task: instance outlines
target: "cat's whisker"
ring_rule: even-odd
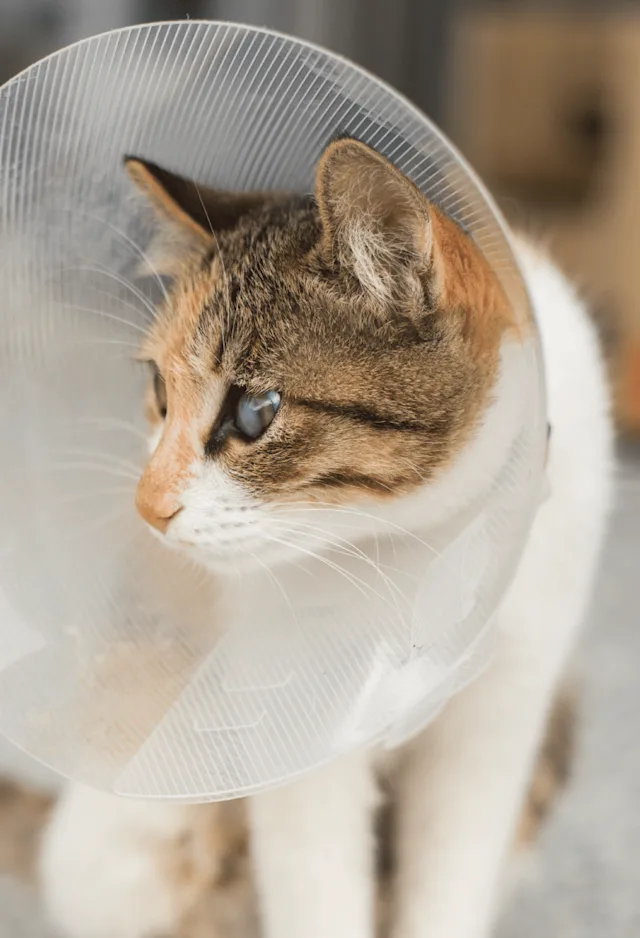
[[[338,554],[344,557],[350,557],[369,566],[373,571],[382,581],[385,587],[389,590],[390,600],[393,599],[392,605],[395,611],[401,613],[400,603],[406,603],[406,599],[405,595],[398,585],[394,582],[390,576],[384,572],[380,565],[375,563],[372,558],[349,550],[338,545],[321,535],[307,533],[306,536],[311,537],[320,541],[322,550],[326,550],[330,552]]]
[[[63,505],[103,497],[128,495],[132,495],[132,488],[121,488],[94,490],[90,492],[77,493],[54,500],[51,504],[58,505]]]
[[[160,276],[155,267],[146,253],[125,231],[97,214],[74,209],[80,216],[97,221],[104,225],[135,251],[138,257],[146,263],[158,285],[166,301],[170,300],[165,286]]]
[[[356,532],[362,532],[364,529],[364,525],[358,525],[351,523],[336,521],[332,520],[330,523],[332,528],[338,528],[347,531]],[[297,510],[295,511],[291,511],[290,514],[295,514]],[[283,510],[279,509],[278,513]],[[315,525],[315,522],[312,523]]]
[[[366,599],[370,593],[377,597],[380,601],[386,605],[391,605],[385,596],[380,593],[365,581],[346,570],[338,564],[323,556],[316,551],[306,549],[293,541],[286,541],[264,534],[265,538],[288,548],[297,550],[302,553],[326,565],[340,575],[344,576]],[[397,611],[397,604],[394,610]]]
[[[316,524],[306,524],[302,522],[294,522],[295,529],[304,529],[300,532],[305,536],[317,538],[326,545],[327,549],[340,553],[344,556],[349,556],[364,563],[372,568],[383,580],[389,589],[404,598],[401,590],[383,570],[381,565],[353,543],[339,536],[335,536],[330,530]],[[387,568],[397,573],[401,573],[403,571]],[[275,519],[276,524],[284,524],[280,520]]]
[[[249,551],[248,554],[267,574],[282,596],[289,610],[298,630],[300,630],[300,624],[299,619],[292,602],[289,596],[281,582],[274,572],[255,552]]]
[[[359,533],[364,531],[368,536],[372,536],[374,540],[376,549],[376,554],[379,561],[379,532],[366,530],[369,527],[362,524],[358,525],[333,519],[330,521],[332,529],[337,528],[342,530]],[[295,503],[286,502],[288,503],[274,503],[273,507],[275,508],[277,513],[281,512],[284,506],[288,506]],[[314,528],[318,528],[318,522],[314,521],[311,526]],[[351,546],[356,547],[355,543],[347,541]],[[296,521],[295,524],[304,524],[304,522]],[[297,509],[291,511],[292,515],[296,513]]]
[[[136,478],[140,478],[141,468],[131,461],[115,454],[83,449],[70,449],[68,450],[62,450],[58,452],[58,456],[67,456],[85,458],[105,461],[105,465],[112,465],[132,471],[136,474]]]
[[[92,273],[96,273],[111,279],[123,287],[137,298],[145,309],[153,314],[152,319],[147,321],[153,321],[156,317],[157,312],[144,293],[131,282],[126,279],[112,270],[100,265],[85,266],[81,265],[68,269],[80,272]],[[113,298],[123,303],[125,302],[122,298],[117,296]],[[105,293],[104,295],[110,295]]]
[[[136,305],[118,294],[111,293],[106,290],[93,287],[95,293],[131,310],[137,315],[141,314],[141,309]],[[140,292],[138,298],[143,307],[150,315],[144,317],[146,322],[151,323],[156,319],[156,309],[149,299]]]
[[[311,525],[304,526],[311,530],[300,532],[305,536],[317,538],[326,545],[327,549],[351,558],[367,565],[381,578],[389,590],[400,598],[404,600],[404,593],[388,574],[384,572],[384,567],[392,573],[401,573],[405,572],[381,563],[359,548],[355,544],[340,537],[336,539],[331,530],[315,523]],[[294,522],[298,528],[302,522]]]
[[[316,501],[312,504],[308,502],[292,502],[273,503],[273,507],[277,507],[278,511],[322,511],[331,513],[346,514],[351,516],[360,517],[368,521],[372,520],[395,530],[400,534],[416,541],[439,557],[442,556],[438,550],[413,532],[389,520],[361,510],[344,506],[337,506],[327,502]]]
[[[154,279],[157,283],[163,295],[165,302],[169,302],[169,296],[165,286],[158,272],[147,253],[130,237],[121,229],[111,223],[99,218],[97,220],[102,221],[117,235],[136,252],[138,256],[148,267]],[[96,218],[98,216],[90,216]]]
[[[272,523],[279,527],[284,529],[290,533],[294,533],[300,535],[304,538],[311,538],[320,542],[323,548],[339,553],[346,557],[351,557],[360,561],[371,564],[371,558],[356,548],[352,549],[344,545],[350,543],[338,538],[334,538],[328,529],[323,529],[319,526],[311,525],[304,525],[298,522],[288,523],[286,521],[276,519]]]
[[[293,541],[284,540],[265,534],[265,539],[286,548],[296,550],[306,556],[325,564],[343,576],[366,598],[367,593],[350,574],[338,565],[320,555],[314,551],[306,549]]]
[[[313,504],[308,501],[288,501],[284,502],[273,502],[269,504],[269,509],[279,514],[284,513],[312,512],[314,511],[341,514],[345,514],[357,518],[353,523],[347,522],[342,522],[342,527],[359,531],[367,531],[369,527],[369,523],[367,518],[359,522],[360,514],[359,510],[350,508],[345,506],[334,505],[330,503],[314,502]]]
[[[139,333],[146,338],[148,332],[135,323],[117,315],[97,308],[88,307],[72,304],[67,304],[67,308],[74,311],[98,316],[113,322],[121,324]]]
[[[101,345],[115,346],[129,348],[133,349],[137,351],[140,347],[139,343],[127,342],[121,340],[111,339],[89,339],[75,340],[75,344],[86,346]]]
[[[71,422],[75,423],[84,423],[100,425],[107,429],[117,429],[134,434],[144,441],[148,442],[148,436],[144,433],[134,424],[114,418],[79,418]]]
[[[339,541],[350,547],[362,557],[367,557],[366,553],[355,544],[339,535],[335,536],[330,530],[330,528],[325,527],[313,522],[306,522],[298,520],[285,522],[277,517],[270,518],[270,523],[286,523],[291,526],[294,525],[298,528],[305,529],[313,532],[320,531],[324,533],[330,533],[336,538],[336,542]],[[339,527],[348,528],[345,524]]]
[[[334,512],[359,515],[368,520],[372,520],[384,524],[402,536],[415,541],[448,566],[450,565],[448,560],[443,553],[421,537],[401,526],[386,519],[355,509],[344,507],[337,507],[328,503],[317,503],[313,507],[306,503],[300,503],[300,507],[294,510],[321,511],[330,513]],[[294,502],[281,503],[280,511],[284,511],[286,506],[296,505]],[[392,539],[392,547],[394,551],[394,557],[396,557],[396,543]]]
[[[86,461],[62,461],[58,462],[53,462],[48,465],[43,467],[43,472],[56,471],[60,470],[98,472],[118,478],[126,479],[137,485],[139,477],[108,465]]]
[[[347,545],[339,549],[369,564],[373,564],[374,568],[382,573],[383,569],[414,579],[419,578],[400,568],[389,565],[381,562],[379,556],[379,543],[377,538],[375,539],[376,551],[376,559],[373,558],[363,550],[357,547],[357,545],[339,536],[337,540],[332,540],[335,536],[331,528],[335,527],[348,527],[343,525],[338,525],[333,522],[330,528],[326,528],[316,522],[312,524],[305,524],[302,522],[293,522],[298,526],[321,532],[321,534],[327,538],[329,543]]]

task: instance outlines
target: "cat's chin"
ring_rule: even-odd
[[[168,548],[181,554],[196,564],[200,568],[218,576],[234,577],[249,573],[264,572],[271,569],[297,563],[310,555],[309,547],[256,542],[251,548],[246,545],[204,546],[180,542],[165,538],[163,541]],[[323,555],[322,547],[314,552]]]

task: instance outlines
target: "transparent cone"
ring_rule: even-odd
[[[0,90],[0,675],[0,730],[19,746],[65,775],[126,795],[202,800],[228,798],[280,784],[340,754],[375,741],[397,744],[425,724],[448,698],[486,666],[492,647],[492,616],[517,563],[540,497],[546,423],[537,337],[522,345],[521,431],[491,493],[445,531],[408,534],[390,527],[379,539],[377,560],[352,554],[341,564],[349,575],[325,568],[327,602],[322,608],[305,606],[303,572],[285,569],[279,584],[256,574],[250,588],[264,595],[260,622],[230,590],[181,565],[150,536],[134,512],[134,490],[147,453],[142,401],[146,375],[134,358],[163,286],[139,275],[155,222],[122,170],[122,156],[132,152],[202,182],[226,188],[310,191],[318,156],[336,134],[352,134],[386,155],[473,237],[497,274],[522,323],[531,321],[526,295],[502,222],[480,184],[435,127],[395,92],[344,60],[308,45],[266,31],[214,23],[185,22],[137,27],[90,39],[38,63]],[[345,522],[345,539],[357,538],[358,519]]]

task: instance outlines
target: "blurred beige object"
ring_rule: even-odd
[[[526,11],[506,14],[496,13],[465,13],[458,21],[454,37],[454,68],[451,77],[450,117],[453,136],[480,174],[512,187],[574,190],[583,186],[591,175],[592,161],[580,127],[597,95],[602,73],[603,48],[601,31],[593,17]]]
[[[600,258],[599,273],[618,313],[620,327],[625,339],[621,346],[617,386],[618,411],[623,425],[640,432],[640,18],[619,21],[608,30],[606,72],[609,82],[610,100],[618,133],[613,137],[607,164],[603,169],[599,204],[591,224],[592,256]]]
[[[589,290],[601,297],[612,318],[618,337],[614,358],[613,377],[617,416],[622,427],[629,432],[640,433],[640,18],[631,16],[609,21],[603,29],[603,76],[604,98],[613,129],[598,172],[591,197],[582,210],[560,220],[551,234],[557,251],[571,272],[578,276]]]
[[[580,15],[516,12],[505,15],[464,15],[457,25],[450,111],[454,138],[470,160],[495,189],[523,200],[531,211],[533,228],[543,233],[560,262],[603,313],[608,327],[617,336],[612,358],[612,372],[618,421],[625,430],[640,434],[640,16],[630,14]],[[589,145],[590,121],[597,122],[599,111],[604,117],[606,133],[600,150]]]

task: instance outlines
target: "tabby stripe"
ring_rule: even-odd
[[[341,404],[310,399],[301,399],[295,398],[294,403],[300,406],[314,411],[342,417],[361,423],[369,425],[381,430],[392,430],[416,433],[428,432],[429,428],[419,423],[385,416],[357,405]]]
[[[321,485],[332,487],[352,486],[383,493],[388,494],[393,491],[393,486],[372,476],[348,471],[341,472],[329,472],[313,479],[308,485],[317,486]]]

